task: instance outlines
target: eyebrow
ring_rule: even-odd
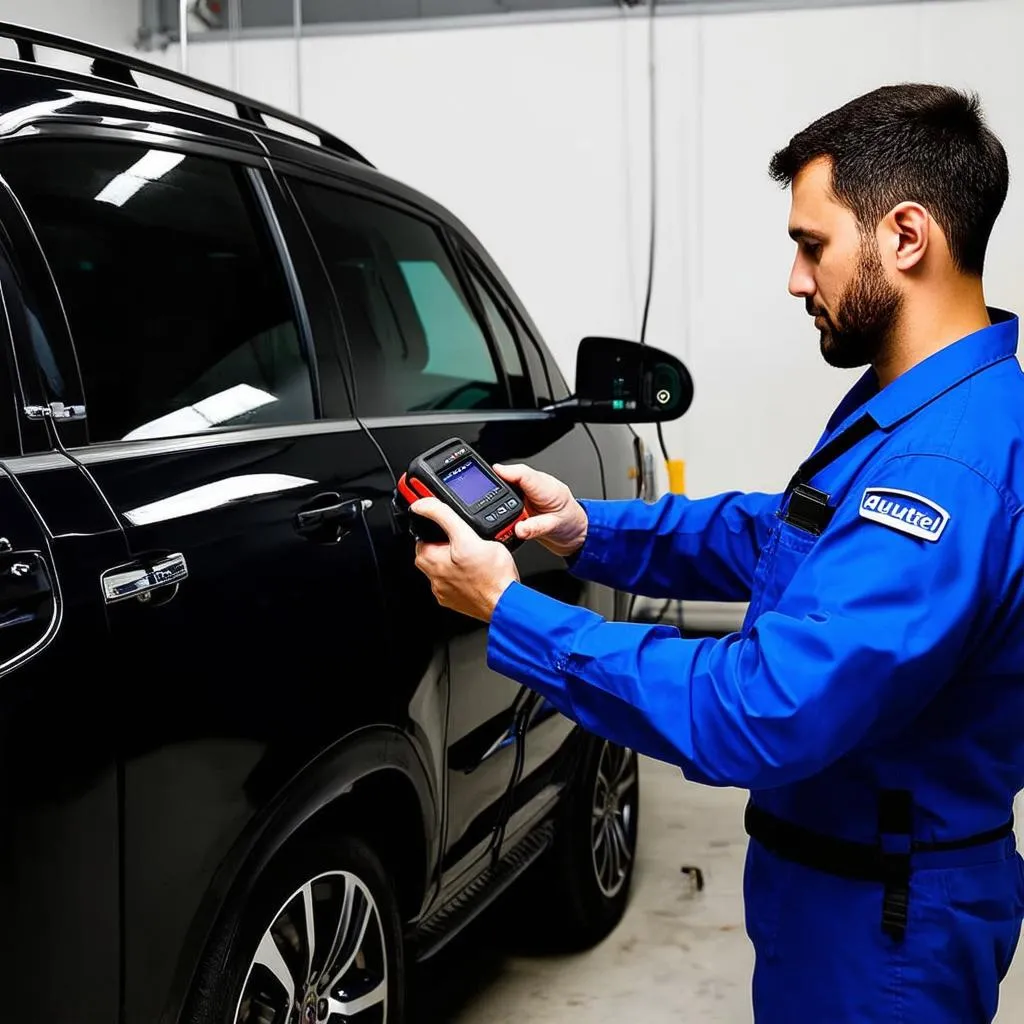
[[[812,229],[798,226],[789,229],[789,236],[795,241],[807,239],[823,243],[826,239],[824,235]]]

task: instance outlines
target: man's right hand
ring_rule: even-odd
[[[568,557],[580,549],[586,539],[588,524],[587,515],[566,484],[554,477],[521,464],[507,466],[496,464],[492,466],[499,477],[521,489],[531,515],[516,525],[516,536],[522,540],[536,540],[553,553],[562,557]]]

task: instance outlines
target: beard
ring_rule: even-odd
[[[865,243],[859,255],[857,269],[839,301],[835,318],[808,299],[806,305],[808,313],[819,317],[825,324],[819,327],[821,354],[829,365],[839,368],[853,368],[875,363],[884,352],[891,340],[903,303],[901,292],[886,278],[876,244]]]

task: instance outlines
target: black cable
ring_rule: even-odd
[[[650,0],[648,22],[648,91],[650,196],[648,269],[645,299],[640,334],[640,345],[646,344],[646,337],[653,286],[657,239],[657,206],[656,83],[654,44],[655,6],[657,0]]]
[[[649,238],[647,279],[640,333],[640,345],[646,344],[650,308],[652,296],[657,244],[657,175],[656,80],[654,38],[656,0],[649,0],[648,11],[648,89],[650,205],[649,216]],[[663,457],[667,463],[669,458],[660,422],[657,422],[657,435]],[[626,613],[626,621],[632,621],[638,595],[634,593],[630,597]]]
[[[534,706],[529,699],[529,691],[523,690],[517,701],[519,707],[514,707],[514,723],[513,730],[515,749],[513,770],[501,803],[498,815],[499,821],[492,843],[491,863],[493,868],[500,859],[508,822],[512,814],[515,792],[522,778],[524,767],[525,734],[528,720]]]
[[[657,86],[655,44],[655,28],[656,0],[649,0],[648,13],[648,101],[649,135],[650,211],[648,267],[647,283],[640,335],[640,345],[646,344],[646,339],[656,262],[658,210],[657,169],[658,165],[657,124]],[[663,458],[667,465],[670,459],[664,436],[662,421],[657,421],[656,433]],[[673,599],[668,599],[654,620],[657,624],[664,620]],[[632,620],[637,595],[633,594],[627,612],[627,621]],[[680,618],[682,606],[679,602]]]
[[[659,420],[656,425],[656,430],[659,443],[666,464],[670,459],[667,449],[666,443],[664,439],[662,424]]]
[[[656,0],[650,0],[648,22],[648,88],[649,112],[650,222],[647,287],[639,342],[645,345],[654,276],[657,240],[657,162],[658,158],[657,135],[657,91],[654,35]],[[663,432],[663,425],[659,420],[655,426],[661,452],[666,463],[670,460]]]

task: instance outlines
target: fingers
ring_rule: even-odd
[[[451,558],[450,544],[434,542],[416,541],[414,566],[431,580],[433,589],[434,577],[443,566],[445,561],[450,562]]]
[[[428,547],[426,543],[422,541],[417,541],[415,547],[415,557],[414,564],[416,568],[422,572],[426,572],[429,560],[428,553]]]
[[[462,536],[468,531],[472,533],[469,527],[453,509],[439,500],[433,497],[420,499],[410,506],[411,512],[436,523],[444,530],[450,540]]]
[[[532,516],[517,523],[516,528],[516,536],[522,540],[536,539],[542,537],[555,530],[560,524],[560,519],[558,515],[553,513]]]

